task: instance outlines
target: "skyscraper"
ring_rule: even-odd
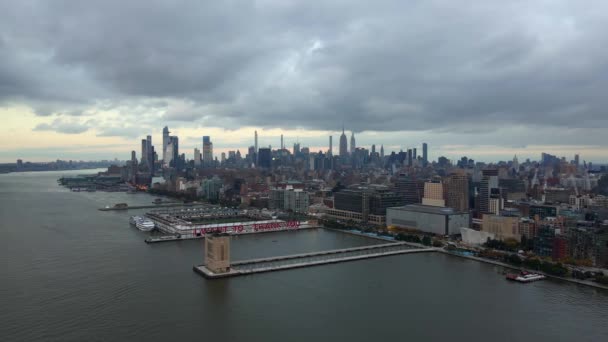
[[[447,178],[446,183],[447,192],[446,197],[446,206],[454,209],[458,211],[468,211],[469,207],[469,189],[468,178],[466,174],[461,169],[461,171],[453,173]]]
[[[348,147],[347,138],[344,131],[344,127],[343,126],[343,131],[340,137],[339,148],[339,156],[342,158],[346,158],[348,155]]]
[[[328,154],[331,155],[333,154],[333,147],[332,145],[333,141],[332,143],[333,137],[331,136],[329,136],[329,147]]]
[[[284,148],[284,143],[283,134],[281,134],[280,141],[280,149],[283,150]]]
[[[350,145],[350,153],[351,155],[354,154],[356,147],[356,143],[354,133],[354,131],[351,132]]]
[[[147,154],[146,159],[148,167],[148,168],[152,173],[154,169],[154,148],[152,144],[152,138],[149,134],[146,139],[147,141],[147,145],[146,150]]]
[[[422,155],[423,165],[425,165],[426,166],[428,162],[428,147],[427,143],[423,143],[422,146],[423,152],[422,150]]]
[[[213,165],[213,145],[211,141],[210,140],[210,136],[203,136],[203,164],[208,167]]]
[[[271,168],[271,158],[272,160],[271,153],[271,149],[269,148],[261,148],[258,150],[259,156],[259,167],[268,169]]]
[[[162,150],[162,158],[164,162],[166,158],[166,151],[169,140],[169,130],[167,126],[166,125],[163,129],[163,138],[162,145],[163,143]]]
[[[202,156],[200,151],[198,148],[194,148],[194,166],[196,167],[200,167],[202,164]]]
[[[380,153],[380,157],[383,158],[384,158],[385,153],[384,152],[384,148],[382,144],[381,146]]]
[[[252,157],[253,158],[253,162],[256,166],[258,163],[258,136],[257,129],[254,133],[254,153]]]
[[[141,142],[141,159],[140,161],[142,165],[146,165],[147,167],[147,158],[148,154],[147,149],[148,143],[147,139],[142,139]]]

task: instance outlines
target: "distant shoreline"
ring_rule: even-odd
[[[39,170],[25,170],[5,171],[0,171],[0,174],[22,173],[31,172],[50,172],[67,171],[71,171],[92,170],[103,170],[108,169],[105,167],[89,167],[91,168],[86,168],[66,169],[59,169]]]

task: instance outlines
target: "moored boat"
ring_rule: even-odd
[[[156,227],[155,226],[154,222],[148,219],[143,218],[142,220],[136,223],[136,226],[139,230],[144,231],[150,231],[154,229]]]
[[[531,282],[544,279],[547,277],[543,275],[535,273],[531,273],[524,271],[522,271],[518,274],[510,273],[506,274],[506,279],[509,280],[525,283]]]

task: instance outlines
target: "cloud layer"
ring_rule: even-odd
[[[95,128],[97,135],[134,137],[168,123],[175,127],[211,126],[235,129],[243,126],[337,130],[344,124],[354,131],[428,131],[441,134],[501,133],[497,141],[525,145],[553,139],[555,133],[566,129],[607,128],[608,48],[608,4],[602,1],[518,0],[514,1],[474,0],[463,3],[451,1],[182,1],[7,1],[0,3],[0,105],[25,104],[50,120],[34,128],[72,134]],[[596,144],[598,139],[585,134],[565,134],[560,144]],[[520,140],[506,136],[505,129]],[[537,136],[525,135],[532,130]]]

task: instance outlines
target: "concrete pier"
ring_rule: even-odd
[[[196,266],[192,267],[195,272],[209,279],[213,279],[250,274],[276,271],[344,262],[374,258],[395,255],[415,253],[436,252],[439,248],[412,248],[404,243],[391,243],[385,244],[341,249],[307,253],[264,258],[239,261],[231,263],[231,267],[229,272],[221,273],[215,273],[211,271],[203,265]]]
[[[195,204],[175,203],[164,203],[164,204],[142,205],[137,206],[115,207],[100,208],[97,210],[104,211],[115,211],[119,210],[140,209],[158,208],[169,207],[188,207],[194,205],[201,205],[199,204]]]
[[[143,240],[147,243],[153,243],[166,242],[188,240],[194,240],[201,239],[205,238],[205,235],[195,236],[187,236],[167,235],[162,236],[145,238],[147,239]],[[291,228],[280,228],[275,230],[255,231],[229,232],[228,234],[232,236],[244,235],[253,234],[270,233],[274,232],[295,231],[310,229],[322,228],[319,226],[309,226],[305,227],[301,227],[296,230]]]

